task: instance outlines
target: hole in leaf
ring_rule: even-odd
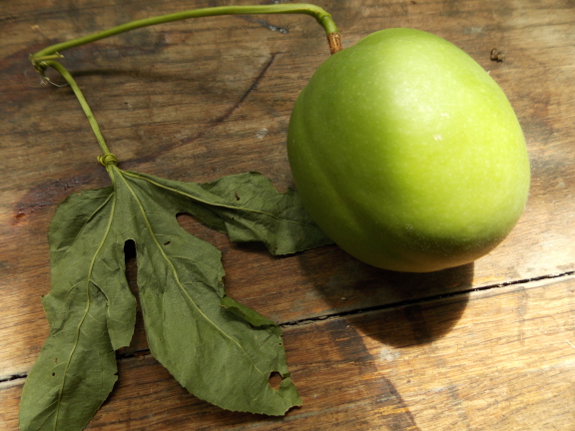
[[[137,250],[135,241],[130,239],[125,242],[124,247],[125,275],[130,291],[136,299],[136,322],[133,336],[129,346],[123,347],[116,352],[117,358],[126,357],[131,357],[134,351],[140,349],[147,344],[145,335],[143,319],[139,300],[137,278],[138,273]]]
[[[127,240],[124,245],[124,253],[125,261],[126,273],[125,273],[128,284],[133,294],[137,295],[137,258],[136,245],[133,240]]]
[[[54,371],[52,374],[53,377],[56,375]]]
[[[273,371],[270,375],[268,382],[270,385],[274,390],[278,390],[280,386],[283,379],[280,373],[276,371]]]

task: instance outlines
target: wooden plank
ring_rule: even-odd
[[[303,407],[294,409],[284,418],[273,418],[223,411],[190,395],[149,355],[120,360],[120,380],[111,397],[89,425],[88,429],[112,431],[153,429],[236,430],[423,430],[427,431],[453,429],[509,431],[575,429],[574,401],[575,391],[575,276],[569,276],[457,295],[383,310],[292,325],[284,328],[284,337],[293,379],[298,386],[304,403]],[[8,429],[15,429],[15,409],[21,380],[4,386],[0,392],[0,404],[7,407],[4,419]]]
[[[219,247],[223,253],[229,295],[281,323],[299,322],[322,317],[337,316],[474,289],[569,273],[575,269],[575,211],[574,80],[575,30],[573,2],[545,0],[379,1],[351,0],[343,3],[329,0],[322,5],[333,14],[347,47],[373,31],[388,27],[413,27],[439,34],[466,50],[498,81],[511,100],[524,129],[532,164],[533,179],[531,195],[525,214],[509,238],[491,254],[472,265],[430,275],[399,274],[367,267],[332,245],[282,260],[269,257],[260,246],[234,246],[222,235],[203,229],[190,219],[182,218],[182,226]],[[184,181],[207,181],[225,175],[256,169],[271,178],[280,191],[293,185],[285,151],[285,136],[292,103],[318,65],[328,56],[321,29],[308,17],[270,16],[264,18],[216,17],[149,28],[66,52],[66,63],[76,75],[101,124],[106,137],[125,168]],[[0,291],[3,299],[0,305],[0,381],[15,385],[12,376],[26,375],[49,331],[39,300],[49,289],[49,261],[46,231],[56,207],[68,193],[108,185],[106,173],[95,161],[98,150],[81,110],[68,89],[43,87],[28,61],[28,54],[46,46],[135,19],[196,7],[229,4],[225,1],[158,2],[79,0],[72,3],[5,0],[0,11],[0,76],[0,155]],[[141,326],[131,346],[122,352],[128,354],[147,348]],[[503,63],[490,61],[489,54],[494,46],[507,53]],[[288,32],[270,31],[272,25]],[[254,3],[242,0],[233,4]]]

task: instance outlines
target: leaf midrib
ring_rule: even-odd
[[[75,352],[79,343],[81,328],[89,312],[91,303],[90,290],[90,284],[92,281],[93,270],[96,263],[96,258],[102,249],[109,235],[114,218],[117,199],[117,195],[115,191],[105,200],[103,204],[98,207],[86,222],[80,231],[83,231],[89,220],[109,202],[112,197],[112,207],[106,229],[102,239],[91,260],[86,281],[85,289],[87,298],[85,311],[76,330],[76,334],[73,346],[67,360],[58,396],[58,400],[55,413],[55,417],[53,430],[58,431],[58,426],[59,414],[66,380],[67,372]]]
[[[299,221],[286,218],[282,218],[272,213],[260,210],[239,206],[224,204],[206,200],[185,192],[181,190],[173,188],[157,182],[146,176],[141,176],[134,172],[122,171],[124,175],[142,180],[161,188],[183,196],[206,205],[228,209],[249,212],[265,215],[277,220],[282,220],[291,223],[304,226],[312,226],[312,223],[304,223]]]
[[[137,204],[151,236],[162,256],[167,263],[178,286],[183,294],[205,320],[226,338],[230,340],[249,360],[254,368],[264,377],[266,377],[265,373],[260,370],[250,356],[245,350],[242,345],[224,331],[205,314],[185,289],[181,283],[175,267],[161,246],[156,236],[148,219],[146,212],[142,203],[135,192],[129,184],[124,175],[144,179],[138,176],[128,174],[127,172],[115,167],[115,171],[119,174],[125,185],[131,193],[133,198]],[[148,181],[151,183],[157,185],[154,181]],[[167,186],[163,188],[170,190]]]

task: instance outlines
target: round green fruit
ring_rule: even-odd
[[[370,35],[352,47],[338,52],[321,65],[297,99],[290,121],[288,135],[288,155],[295,182],[304,203],[317,223],[334,242],[355,257],[374,266],[397,271],[430,272],[469,263],[489,252],[506,237],[518,220],[525,206],[529,191],[530,173],[528,156],[522,131],[512,107],[500,87],[472,58],[451,43],[429,33],[410,29],[388,29]]]

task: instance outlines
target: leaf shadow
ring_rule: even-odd
[[[336,246],[327,246],[299,257],[302,270],[314,286],[318,294],[331,308],[330,315],[342,316],[361,332],[390,346],[401,347],[430,343],[444,336],[457,324],[467,305],[472,284],[474,271],[474,263],[431,273],[409,273],[389,271],[373,267],[357,260]]]
[[[93,76],[100,77],[128,77],[133,79],[148,80],[154,82],[163,80],[192,82],[192,77],[170,73],[166,73],[156,72],[148,69],[140,68],[135,69],[131,68],[126,69],[114,68],[107,67],[109,68],[74,70],[74,77],[89,77]]]

